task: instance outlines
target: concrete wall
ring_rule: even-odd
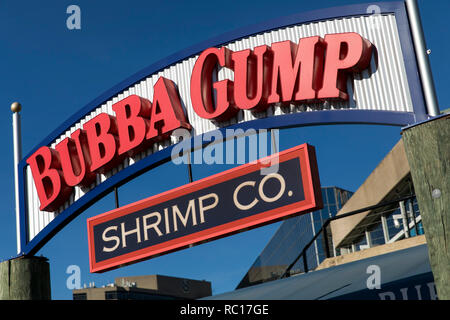
[[[144,276],[133,276],[116,278],[113,286],[94,288],[89,288],[73,290],[74,294],[86,293],[87,300],[105,300],[105,292],[112,291],[130,291],[137,292],[188,299],[195,299],[212,295],[212,291],[211,282],[206,281],[157,275],[148,275]]]
[[[164,276],[158,275],[157,282],[158,280],[158,291],[162,294],[172,295],[174,296],[186,298],[197,298],[211,295],[212,293],[211,283],[207,281],[180,278]]]
[[[389,200],[390,195],[395,195],[396,188],[409,177],[410,171],[404,148],[403,142],[401,139],[374,170],[360,187],[341,209],[337,215],[339,215],[353,211]],[[369,213],[368,211],[345,218],[332,221],[330,225],[333,238],[333,242],[336,247],[342,246],[358,225],[362,224]]]
[[[325,259],[315,270],[325,269],[330,267],[352,262],[396,251],[401,250],[420,245],[426,244],[426,239],[424,235],[422,235],[386,244],[377,246],[363,250],[335,257]]]

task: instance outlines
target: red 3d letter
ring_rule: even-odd
[[[60,157],[61,168],[62,168],[64,179],[67,185],[73,187],[79,184],[86,186],[89,186],[95,179],[95,174],[89,170],[91,162],[88,147],[86,133],[84,130],[78,129],[73,134],[56,145],[55,149],[58,153]]]
[[[105,113],[102,113],[91,120],[85,123],[83,127],[86,131],[91,159],[91,164],[90,171],[104,173],[111,169],[114,165],[118,163],[120,159],[116,155],[117,138],[116,136],[117,130],[115,118]]]
[[[191,127],[187,121],[174,82],[165,78],[160,77],[154,86],[154,90],[153,101],[151,109],[150,124],[146,137],[147,139],[156,140],[161,140],[166,138],[174,130],[178,128],[183,127],[187,129],[191,129]]]
[[[132,95],[112,105],[112,108],[116,115],[119,140],[118,154],[121,155],[126,153],[131,156],[142,148],[136,148],[141,145],[145,138],[148,126],[148,119],[150,115],[151,102],[148,100],[135,95]]]
[[[319,89],[322,76],[324,44],[322,39],[317,36],[300,39],[298,46],[290,41],[285,41],[273,43],[271,47],[273,51],[273,68],[270,94],[268,98],[268,103],[312,100],[316,98],[316,90]]]
[[[347,73],[352,72],[359,72],[368,67],[372,54],[372,44],[367,40],[363,38],[357,33],[341,33],[339,34],[329,34],[325,36],[326,50],[326,56],[325,61],[323,86],[318,93],[318,99],[339,99],[348,100],[347,87],[346,88],[347,77]]]
[[[45,211],[56,211],[67,199],[70,196],[72,189],[66,185],[62,176],[59,157],[56,151],[46,146],[41,147],[31,156],[27,160],[31,170],[38,195],[40,202],[40,210]]]
[[[201,53],[195,64],[192,72],[190,88],[191,98],[193,108],[198,115],[203,118],[212,120],[223,121],[229,119],[237,113],[238,109],[234,107],[233,97],[232,93],[233,87],[233,82],[229,80],[222,80],[213,83],[213,73],[217,64],[223,67],[233,68],[231,58],[232,51],[224,47],[221,48],[209,48]],[[214,107],[213,88],[216,90],[216,102]]]
[[[238,108],[247,110],[251,109],[259,111],[267,107],[267,98],[269,86],[271,67],[271,56],[272,52],[268,46],[265,45],[256,47],[253,51],[248,49],[232,53],[231,57],[233,62],[234,76],[234,99],[235,103]]]

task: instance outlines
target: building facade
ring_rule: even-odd
[[[353,193],[347,190],[335,187],[322,187],[323,209],[288,219],[283,222],[265,248],[257,258],[247,273],[237,287],[237,289],[268,281],[277,279],[284,273],[287,268],[296,258],[305,246],[314,236],[328,218],[335,216],[340,209],[347,201]],[[307,258],[308,268],[312,269],[316,267],[325,259],[324,244],[324,239],[321,233],[308,250],[306,254]],[[304,272],[303,260],[301,258],[292,268],[290,273],[293,274]],[[333,248],[331,236],[327,240],[329,244],[329,248]]]
[[[157,275],[147,275],[145,276],[138,276],[120,277],[115,279],[114,283],[108,284],[101,287],[91,286],[88,288],[77,289],[73,290],[73,300],[167,300],[190,299],[196,299],[209,296],[212,294],[211,282],[201,280],[197,280]]]
[[[358,263],[363,260],[421,246],[426,248],[424,230],[411,176],[402,141],[400,140],[360,187],[355,193],[334,187],[322,187],[323,209],[289,219],[283,222],[237,287],[239,289],[279,279],[283,276],[299,275],[311,271],[317,271],[351,263]],[[392,284],[401,281],[402,285],[415,287],[426,286],[434,289],[433,277],[422,249],[411,249],[411,252],[422,252],[417,264],[423,274],[414,274],[409,281],[396,280],[394,276]],[[396,272],[393,264],[390,269],[386,267],[383,274]],[[326,239],[322,227],[329,218],[334,218],[327,222]],[[435,295],[432,289],[429,298],[434,300]],[[325,240],[328,242],[328,257],[326,253]],[[415,299],[421,299],[419,292]],[[389,298],[395,295],[389,292]],[[300,255],[304,250],[304,256]],[[384,297],[382,291],[380,297]]]

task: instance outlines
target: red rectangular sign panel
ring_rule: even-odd
[[[91,272],[101,272],[215,239],[284,219],[288,217],[316,210],[322,207],[320,184],[314,148],[306,143],[274,155],[217,174],[91,218],[87,219],[89,247],[90,267]]]

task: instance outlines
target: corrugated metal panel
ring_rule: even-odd
[[[270,31],[258,34],[225,44],[229,49],[236,51],[255,47],[261,45],[270,45],[275,42],[290,40],[297,43],[300,38],[317,35],[323,37],[328,33],[356,32],[371,41],[377,49],[378,63],[373,56],[369,69],[348,80],[349,102],[328,102],[303,105],[291,105],[287,107],[272,106],[265,111],[257,114],[247,111],[240,111],[233,119],[219,124],[200,118],[193,110],[190,98],[190,79],[193,67],[198,56],[190,57],[166,68],[156,74],[150,75],[99,106],[73,126],[51,144],[52,149],[58,143],[78,129],[85,123],[100,113],[107,113],[113,115],[112,104],[132,94],[137,94],[153,101],[153,87],[157,80],[162,76],[174,81],[178,87],[180,96],[186,108],[187,116],[197,135],[222,127],[263,117],[300,112],[312,112],[316,110],[339,109],[378,110],[408,112],[413,112],[411,99],[404,65],[396,22],[394,14],[350,17],[304,24]],[[29,235],[29,241],[44,228],[54,217],[80,198],[96,185],[100,184],[114,174],[148,155],[163,149],[176,141],[173,139],[155,144],[152,148],[124,161],[119,167],[106,174],[98,175],[95,183],[89,188],[76,187],[74,192],[68,201],[55,214],[39,211],[39,201],[29,168],[27,168],[27,180]],[[218,71],[218,79],[233,79],[233,71],[224,68]]]

